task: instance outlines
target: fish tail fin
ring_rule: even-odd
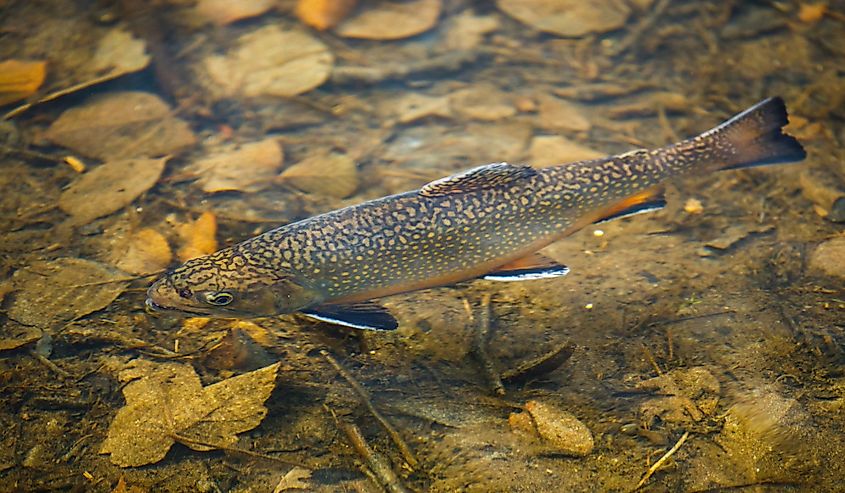
[[[800,161],[806,157],[806,152],[798,140],[791,136],[783,133],[783,127],[788,124],[788,114],[783,98],[773,97],[760,102],[716,127],[691,140],[698,150],[709,148],[712,153],[712,170],[726,170]]]

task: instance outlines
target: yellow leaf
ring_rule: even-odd
[[[46,61],[41,61],[7,60],[0,63],[0,105],[6,104],[26,98],[35,93],[40,87],[45,79],[46,71]]]
[[[217,223],[216,217],[213,213],[206,211],[195,221],[191,223],[183,225],[180,229],[180,235],[185,243],[178,251],[178,258],[184,262],[188,260],[213,253],[218,249],[216,238]]]

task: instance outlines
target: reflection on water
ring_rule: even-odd
[[[2,236],[0,360],[0,484],[3,490],[184,491],[630,491],[636,488],[673,491],[837,491],[845,476],[842,464],[843,361],[845,170],[842,159],[845,32],[842,3],[499,0],[495,3],[431,0],[287,2],[61,2],[0,2],[0,99],[6,118],[0,125]],[[665,210],[590,227],[542,252],[572,269],[566,278],[516,283],[477,281],[386,298],[384,304],[401,324],[394,332],[357,332],[291,315],[244,320],[179,316],[145,311],[145,290],[160,271],[292,221],[409,189],[475,165],[504,161],[544,167],[674,142],[697,134],[765,97],[782,95],[791,113],[788,131],[806,146],[809,158],[800,164],[721,173],[670,182]]]

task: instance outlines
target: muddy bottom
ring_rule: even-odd
[[[673,491],[841,491],[845,482],[845,222],[845,72],[845,3],[651,2],[438,1],[239,2],[230,8],[218,2],[26,2],[0,1],[0,225],[0,491],[398,492]],[[194,317],[146,309],[146,288],[164,270],[292,221],[404,190],[476,165],[504,161],[541,167],[663,145],[692,137],[770,95],[783,97],[791,114],[788,131],[808,149],[806,161],[676,180],[668,183],[666,209],[588,227],[542,251],[572,271],[564,278],[508,283],[480,280],[381,299],[400,324],[395,332],[356,331],[292,315],[244,320]]]

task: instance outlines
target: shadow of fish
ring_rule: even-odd
[[[637,150],[615,156],[540,169],[504,163],[486,165],[431,182],[420,189],[359,204],[286,225],[204,257],[193,259],[163,275],[149,288],[147,304],[154,309],[169,309],[212,316],[249,317],[298,312],[316,319],[360,329],[391,330],[399,325],[389,312],[369,300],[400,293],[456,283],[475,278],[516,281],[564,276],[569,269],[537,253],[540,249],[590,224],[663,207],[662,182],[673,177],[802,160],[807,155],[798,140],[781,132],[788,119],[783,99],[770,97],[715,128],[693,138],[654,150]]]

